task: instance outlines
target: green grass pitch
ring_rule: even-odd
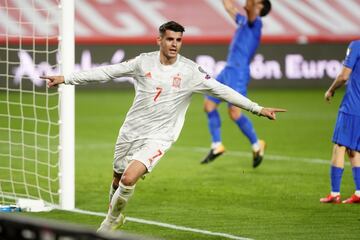
[[[188,111],[185,125],[179,139],[147,178],[138,182],[135,193],[124,212],[127,216],[216,232],[220,232],[253,239],[360,239],[360,205],[328,204],[319,204],[319,198],[329,193],[329,166],[332,147],[331,138],[338,108],[343,92],[339,92],[331,104],[325,103],[323,99],[324,90],[278,90],[250,90],[249,97],[262,105],[289,109],[287,113],[279,114],[275,122],[249,114],[256,128],[258,136],[266,140],[268,146],[263,164],[256,171],[251,168],[250,144],[230,120],[224,102],[220,108],[222,115],[223,141],[228,151],[213,163],[206,166],[198,164],[207,152],[210,142],[205,115],[202,108],[203,95],[195,95]],[[133,98],[133,90],[99,91],[89,91],[79,90],[76,94],[76,208],[105,213],[107,209],[109,184],[112,178],[112,167],[113,147],[120,127]],[[164,239],[226,239],[221,237],[177,230],[131,222],[127,222],[123,229],[125,232]],[[96,229],[103,217],[92,216],[55,210],[49,213],[29,214],[33,216],[85,224]],[[351,196],[354,189],[350,166],[346,164],[342,185],[342,198]]]

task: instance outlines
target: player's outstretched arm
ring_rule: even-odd
[[[263,107],[265,108],[261,108],[263,109],[261,110],[259,115],[262,116],[269,118],[271,120],[276,120],[276,113],[279,112],[285,112],[288,110],[284,109],[275,108],[271,108]]]
[[[42,76],[39,78],[46,80],[48,80],[48,84],[47,82],[49,88],[56,86],[60,84],[64,83],[65,79],[64,81],[64,76]]]
[[[263,107],[252,101],[246,97],[241,94],[237,92],[233,89],[223,84],[212,78],[209,78],[207,74],[199,67],[200,78],[204,78],[197,87],[196,92],[204,93],[215,97],[223,100],[233,105],[253,113],[257,115],[266,117],[272,120],[276,120],[276,112],[285,112],[288,110],[277,108]]]
[[[230,16],[232,19],[236,20],[236,15],[239,11],[237,7],[235,6],[234,1],[235,0],[223,0],[223,4],[226,11]]]

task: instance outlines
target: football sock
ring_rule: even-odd
[[[256,143],[252,144],[252,149],[254,152],[258,152],[260,150],[260,146],[258,140]]]
[[[223,142],[213,142],[211,145],[211,149],[215,149],[223,144],[221,143]]]
[[[221,125],[221,121],[220,116],[217,110],[218,109],[216,109],[212,111],[207,113],[208,119],[208,125],[212,139],[212,142],[221,142],[221,131],[220,129]]]
[[[341,194],[339,193],[341,192],[331,192],[330,195],[334,197]]]
[[[256,144],[258,141],[258,139],[256,135],[255,130],[249,118],[242,114],[235,122],[245,136],[248,138],[251,143],[252,144]]]
[[[119,216],[125,207],[127,202],[133,193],[134,191],[135,185],[133,186],[126,186],[124,185],[120,182],[118,189],[115,192],[111,200],[111,202],[109,208],[108,214],[107,216],[112,219],[114,219]]]
[[[113,183],[111,183],[109,193],[109,202],[111,202],[111,200],[115,192],[118,187],[116,188],[115,189]]]
[[[345,168],[334,167],[336,166],[331,166],[330,172],[331,180],[331,192],[338,193],[340,192],[340,188],[342,176],[344,169]]]
[[[355,184],[355,188],[357,192],[358,190],[358,193],[360,193],[360,167],[354,167],[352,169],[353,177]],[[360,195],[360,194],[357,194],[355,195]]]

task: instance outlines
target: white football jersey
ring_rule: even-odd
[[[75,73],[65,77],[65,83],[74,85],[83,84],[90,82],[102,82],[121,77],[127,76],[134,78],[135,94],[134,101],[119,132],[119,139],[130,142],[139,139],[155,139],[167,141],[176,141],[184,124],[185,116],[188,107],[193,93],[201,93],[213,96],[224,100],[244,109],[248,110],[254,113],[259,114],[262,108],[258,105],[235,91],[212,78],[196,63],[178,54],[175,64],[169,65],[162,65],[160,62],[160,51],[155,52],[144,53],[133,59],[117,64],[107,66],[103,66],[89,70]]]

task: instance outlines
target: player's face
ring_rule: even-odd
[[[170,30],[166,30],[164,34],[158,38],[158,43],[160,47],[160,52],[167,60],[171,60],[176,59],[178,53],[179,53],[182,43],[182,32],[175,32]]]

